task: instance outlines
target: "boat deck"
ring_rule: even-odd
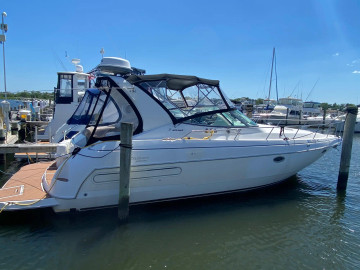
[[[56,173],[56,168],[52,165],[54,161],[49,162],[43,162],[31,164],[27,165],[23,167],[8,180],[5,184],[0,190],[0,202],[28,201],[39,200],[47,197],[47,193],[42,188],[41,179],[46,169],[47,171],[47,175]],[[51,179],[51,176],[48,177]]]

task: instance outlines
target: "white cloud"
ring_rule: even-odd
[[[339,52],[335,52],[337,53],[333,54],[333,56],[339,56],[340,55]]]
[[[360,70],[355,70],[351,73],[356,74],[360,74]]]
[[[353,60],[352,63],[353,64],[355,64],[360,63],[360,59],[355,59],[357,60]]]

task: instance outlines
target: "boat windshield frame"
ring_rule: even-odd
[[[167,113],[175,124],[183,123],[208,126],[207,124],[198,122],[192,120],[207,116],[216,115],[229,112],[238,111],[241,115],[238,116],[241,125],[234,126],[224,115],[220,115],[227,124],[226,127],[234,127],[257,126],[257,124],[249,119],[240,112],[225,94],[221,91],[218,81],[203,79],[197,77],[167,74],[161,74],[158,75],[130,76],[127,80],[143,91],[159,104]],[[197,100],[194,106],[188,105],[189,101],[193,101],[186,94],[187,89],[194,88],[198,91],[198,96],[194,96]],[[177,97],[176,101],[182,103],[184,107],[178,106],[174,101],[170,101],[167,91]],[[154,83],[158,85],[159,89],[166,92],[166,94],[162,93],[162,94],[153,87]],[[216,99],[211,99],[207,96],[211,94],[215,94]],[[198,106],[200,112],[191,113]],[[190,108],[189,110],[182,110],[183,107]],[[204,101],[204,104],[199,104]],[[178,112],[178,118],[176,115]],[[172,110],[177,112],[172,112]]]

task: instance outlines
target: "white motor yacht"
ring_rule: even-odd
[[[290,97],[285,98],[280,98],[277,104],[271,112],[257,114],[253,119],[259,123],[266,123],[276,125],[289,125],[300,124],[302,119],[302,109],[303,104],[301,99]]]
[[[347,114],[342,114],[344,115],[339,116],[334,119],[334,126],[336,131],[339,132],[343,132],[344,130],[346,115]],[[358,105],[358,113],[357,113],[355,125],[354,130],[355,133],[360,133],[360,105]]]
[[[47,140],[51,142],[58,142],[63,139],[64,135],[61,136],[57,131],[72,115],[78,106],[81,101],[86,89],[90,87],[90,74],[83,72],[83,67],[79,63],[80,60],[74,58],[73,62],[76,67],[76,71],[72,72],[68,71],[58,72],[58,77],[57,86],[54,90],[54,99],[55,105],[54,109],[53,116],[50,122],[43,131],[40,131],[37,138],[40,140]],[[68,134],[69,138],[77,133]]]
[[[116,206],[119,200],[120,134],[120,122],[128,122],[133,124],[133,146],[131,160],[130,189],[130,204],[144,203],[247,190],[264,187],[281,182],[312,163],[341,142],[339,137],[297,129],[276,127],[267,125],[258,125],[242,114],[231,102],[220,88],[219,81],[204,79],[193,76],[160,74],[156,75],[105,76],[97,78],[96,90],[106,99],[91,98],[91,108],[100,107],[90,115],[85,115],[90,119],[84,129],[70,140],[63,140],[58,148],[58,157],[54,163],[37,163],[25,166],[7,182],[0,192],[0,206],[5,210],[16,210],[46,207],[51,207],[54,211],[85,210],[103,207]],[[78,119],[83,116],[79,112]]]

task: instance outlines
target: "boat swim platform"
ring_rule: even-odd
[[[35,206],[30,208],[44,207],[40,201],[44,199],[48,199],[49,197],[45,190],[43,189],[42,184],[42,177],[45,172],[52,179],[51,175],[55,174],[56,170],[56,166],[50,166],[54,164],[54,161],[49,161],[47,162],[42,162],[26,165],[20,168],[20,170],[13,175],[4,185],[0,190],[0,206],[7,208],[4,210],[19,210],[22,208],[29,208],[27,206],[33,205]],[[51,205],[55,205],[54,203]]]

